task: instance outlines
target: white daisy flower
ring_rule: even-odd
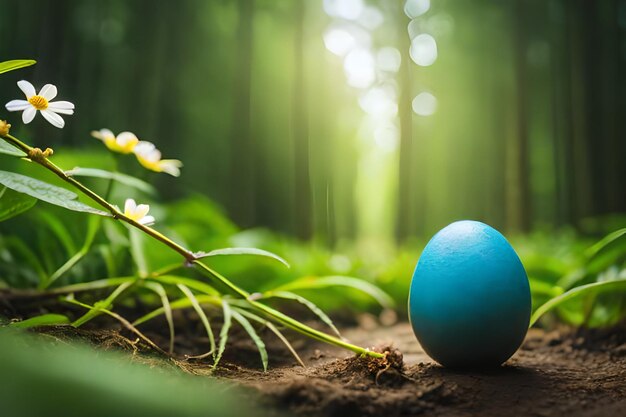
[[[146,226],[149,226],[155,223],[155,217],[147,215],[150,209],[149,205],[145,204],[139,204],[138,206],[134,199],[128,199],[125,201],[124,214],[125,216],[137,222]]]
[[[75,106],[70,101],[62,101],[50,102],[57,96],[57,87],[51,84],[46,84],[37,95],[33,85],[29,81],[22,80],[17,82],[18,87],[24,92],[27,100],[13,100],[7,103],[5,107],[9,111],[23,111],[22,115],[22,119],[25,124],[30,123],[34,118],[37,111],[40,111],[43,117],[54,126],[58,128],[63,128],[65,123],[63,119],[59,114],[73,115]]]
[[[91,134],[94,138],[101,140],[109,150],[124,154],[132,153],[135,147],[139,143],[139,139],[131,132],[121,132],[116,137],[110,129],[101,129],[98,131],[92,131]]]
[[[133,152],[134,152],[140,164],[145,167],[145,168],[155,172],[164,172],[173,176],[176,177],[180,176],[180,169],[183,165],[181,161],[173,159],[161,159],[162,156],[160,151],[152,143],[145,141],[140,141],[135,147]]]

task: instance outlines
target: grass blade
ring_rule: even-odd
[[[144,252],[144,245],[143,245],[145,237],[140,231],[133,227],[128,227],[129,233],[130,247],[131,255],[134,261],[137,268],[137,272],[140,277],[146,277],[148,274],[148,262]]]
[[[114,300],[119,296],[135,282],[132,282],[125,282],[118,286],[106,299],[96,302],[92,308],[89,311],[79,318],[72,323],[73,327],[78,327],[86,323],[101,314],[101,310],[109,309]]]
[[[317,289],[338,286],[342,286],[352,288],[368,294],[378,302],[382,306],[386,308],[393,308],[394,302],[392,298],[385,292],[373,284],[358,278],[345,276],[326,276],[322,277],[304,277],[278,287],[273,290],[266,293],[268,295],[278,291],[289,291],[300,290]]]
[[[585,295],[595,295],[600,293],[618,290],[626,290],[626,279],[617,279],[619,280],[597,282],[576,287],[558,296],[551,299],[536,309],[536,310],[531,317],[529,326],[534,325],[539,318],[544,314],[565,302],[575,297]]]
[[[147,194],[156,195],[156,189],[151,185],[146,182],[132,176],[116,172],[112,172],[100,169],[76,167],[71,170],[64,172],[69,176],[78,176],[113,180],[121,184],[134,188]]]
[[[187,287],[208,295],[219,295],[219,292],[210,285],[202,281],[190,278],[171,275],[164,275],[160,276],[151,276],[150,279],[156,281],[160,282],[167,285],[171,285],[182,284]]]
[[[72,297],[68,296],[64,298],[64,301],[80,306],[89,310],[87,314],[94,312],[94,313],[98,315],[102,313],[109,315],[117,320],[129,330],[134,333],[148,344],[157,351],[167,357],[167,353],[164,351],[150,339],[142,333],[134,326],[127,320],[118,314],[111,311],[105,308],[93,306],[80,302]]]
[[[239,313],[249,318],[262,324],[272,331],[283,343],[302,367],[306,367],[304,363],[291,344],[285,336],[280,331],[274,324],[269,321],[264,319],[257,315],[248,311],[241,309],[236,309]]]
[[[255,344],[260,354],[263,367],[264,371],[267,371],[268,363],[268,354],[265,345],[263,341],[258,335],[254,328],[248,320],[241,314],[237,311],[233,310],[232,313],[232,317],[241,325],[251,338]]]
[[[39,218],[53,233],[66,250],[67,252],[67,256],[70,256],[78,251],[78,250],[70,233],[63,223],[59,219],[58,217],[54,215],[47,211],[40,210],[37,214]]]
[[[230,328],[232,323],[232,311],[230,306],[226,300],[222,300],[222,304],[224,319],[222,328],[220,332],[218,349],[215,358],[213,368],[217,367],[218,364],[221,359],[226,347],[227,342]]]
[[[0,74],[36,64],[37,60],[26,59],[28,60],[12,60],[0,62]]]
[[[189,300],[191,303],[191,305],[199,316],[206,330],[210,343],[210,348],[211,352],[216,352],[216,345],[214,335],[208,318],[200,305],[199,301],[189,288],[182,284],[177,284],[177,286]]]
[[[589,262],[604,248],[613,242],[617,240],[626,234],[626,227],[613,232],[609,234],[586,250],[585,254],[587,258],[588,262]]]
[[[160,307],[152,311],[137,319],[132,323],[135,325],[139,325],[148,321],[164,313],[165,311],[163,307]],[[195,297],[200,305],[207,304],[215,306],[221,306],[221,299],[213,296],[207,295],[196,295]],[[193,305],[189,298],[186,297],[170,302],[170,308],[173,310],[183,309],[193,307]]]
[[[40,286],[40,289],[44,289],[48,287],[82,260],[83,257],[87,255],[94,241],[99,229],[101,218],[97,217],[89,217],[87,236],[82,246],[79,251],[75,253],[72,257],[54,272],[47,281]]]
[[[39,326],[67,324],[71,323],[67,316],[58,314],[44,314],[38,316],[27,319],[22,321],[10,323],[10,326],[16,328],[26,329]]]
[[[166,292],[164,288],[160,283],[156,282],[145,282],[145,286],[156,293],[160,297],[163,307],[163,309],[168,326],[169,330],[169,342],[168,353],[171,355],[173,352],[174,348],[175,328],[173,319],[172,310]]]
[[[294,300],[302,304],[308,308],[312,312],[321,320],[330,327],[337,336],[341,338],[342,337],[339,331],[334,324],[328,315],[312,302],[304,297],[294,293],[286,291],[274,291],[269,294],[269,296],[263,298],[268,298],[272,297],[279,298]]]
[[[271,252],[264,250],[256,248],[225,248],[213,250],[209,252],[198,252],[194,255],[199,259],[206,257],[218,256],[227,255],[250,255],[267,257],[275,260],[286,266],[287,268],[291,268],[290,267],[289,263],[281,257]]]

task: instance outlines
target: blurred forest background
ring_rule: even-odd
[[[47,82],[59,86],[59,99],[74,101],[77,111],[63,130],[54,130],[40,117],[27,127],[14,122],[16,135],[39,146],[70,147],[105,154],[104,148],[88,134],[93,129],[129,130],[161,147],[166,157],[184,160],[183,176],[178,180],[159,176],[161,192],[168,200],[199,191],[221,204],[240,227],[263,226],[302,238],[330,244],[355,239],[389,242],[426,237],[452,221],[464,218],[480,220],[511,233],[568,226],[592,232],[600,220],[607,230],[624,224],[626,197],[626,0],[549,0],[467,1],[433,0],[237,0],[124,1],[120,0],[0,0],[0,59],[37,58],[37,66],[4,75],[0,102],[22,97],[14,83],[24,77],[39,87]]]

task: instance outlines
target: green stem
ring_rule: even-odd
[[[27,154],[30,160],[41,165],[55,174],[63,180],[79,190],[88,197],[111,213],[114,218],[124,222],[140,230],[169,247],[183,256],[188,264],[195,266],[211,279],[223,285],[236,295],[244,299],[254,309],[278,322],[311,338],[349,350],[361,355],[379,358],[384,358],[384,354],[376,352],[354,345],[310,327],[272,308],[253,299],[249,293],[203,263],[193,253],[152,228],[139,223],[127,217],[115,206],[109,203],[103,198],[82,183],[69,176],[59,167],[50,161],[43,152],[24,143],[11,135],[2,137],[7,141]]]

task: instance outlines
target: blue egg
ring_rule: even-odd
[[[528,278],[519,257],[503,235],[488,225],[474,221],[460,221],[451,224],[440,231],[429,241],[420,258],[414,272],[409,295],[409,317],[416,337],[427,354],[442,365],[450,367],[472,367],[495,366],[502,364],[519,348],[527,332],[531,310],[531,299]]]

